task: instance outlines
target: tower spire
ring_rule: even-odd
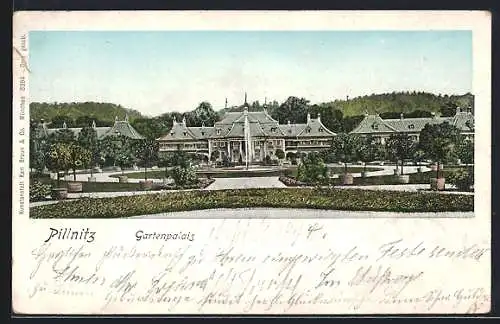
[[[244,103],[247,104],[247,92],[245,92],[245,94]]]
[[[227,108],[228,103],[227,96],[225,99],[225,108]]]

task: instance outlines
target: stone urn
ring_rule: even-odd
[[[417,168],[417,173],[421,173],[422,172],[422,168],[423,167],[419,166]]]
[[[397,175],[396,178],[396,182],[402,184],[408,184],[409,182],[409,175]]]
[[[151,180],[141,180],[140,183],[140,188],[144,190],[151,190],[153,187],[153,181]]]
[[[73,176],[71,175],[65,175],[64,178],[65,181],[69,181],[73,180]]]
[[[361,177],[364,178],[366,178],[368,172],[366,171],[362,171],[361,173]]]
[[[348,173],[341,175],[342,184],[345,185],[352,185],[353,183],[353,175],[351,173]]]
[[[399,169],[397,168],[396,167],[393,171],[393,175],[398,176],[399,174]]]
[[[51,195],[52,199],[59,200],[67,199],[68,193],[68,192],[67,188],[52,188],[51,191]]]
[[[88,182],[96,182],[96,177],[94,176],[90,176],[92,177],[88,177]]]
[[[70,192],[82,192],[83,190],[83,186],[81,182],[76,182],[72,181],[74,182],[68,182],[67,185],[67,191]]]
[[[94,173],[102,173],[102,169],[99,167],[94,167],[93,170]]]
[[[125,175],[120,175],[118,176],[119,182],[120,183],[127,183],[128,181],[128,177]]]
[[[430,181],[431,190],[437,191],[441,191],[445,189],[445,178],[431,178]]]

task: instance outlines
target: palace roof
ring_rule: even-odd
[[[317,137],[334,136],[335,134],[326,128],[321,122],[320,118],[312,119],[308,114],[308,119],[307,123],[297,124],[290,124],[280,125],[278,121],[274,119],[268,114],[266,110],[260,111],[249,111],[245,110],[241,112],[227,112],[222,119],[215,123],[213,127],[192,127],[186,126],[185,118],[181,123],[174,120],[173,126],[168,133],[157,140],[200,140],[210,138],[244,138],[245,116],[247,116],[251,135],[253,137]]]
[[[132,139],[144,139],[144,137],[136,131],[128,121],[127,116],[124,121],[120,121],[116,118],[113,126],[109,127],[96,127],[94,122],[91,127],[96,131],[97,138],[100,139],[104,138],[108,136],[117,136],[122,135]],[[83,128],[67,128],[65,122],[62,128],[48,128],[47,124],[43,123],[39,129],[39,135],[44,136],[48,136],[55,133],[60,130],[64,130],[65,129],[73,132],[74,136],[77,137]]]
[[[463,132],[473,132],[474,117],[472,113],[468,112],[457,111],[456,115],[452,117],[438,117],[416,118],[383,119],[377,115],[365,115],[365,117],[351,133],[356,134],[368,134],[401,132],[414,133],[418,133],[428,124],[440,124],[444,122],[447,122],[457,127]]]

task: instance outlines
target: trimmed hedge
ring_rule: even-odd
[[[246,208],[259,207],[282,208],[305,208],[335,210],[372,211],[417,212],[474,211],[474,197],[470,195],[443,195],[434,193],[377,191],[354,189],[341,189],[281,188],[269,188],[267,189],[251,189],[204,191],[189,191],[107,198],[85,198],[74,201],[34,207],[30,208],[30,217],[35,218],[114,218],[170,212],[222,208]]]

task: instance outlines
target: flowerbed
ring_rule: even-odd
[[[216,179],[208,179],[200,178],[198,182],[199,183],[184,185],[180,186],[173,183],[166,184],[158,183],[154,183],[153,186],[152,190],[175,190],[196,189],[202,189],[213,183]]]
[[[247,208],[258,207],[281,208],[305,208],[335,210],[370,211],[416,212],[474,211],[474,197],[463,195],[443,195],[432,193],[377,191],[354,189],[335,189],[289,188],[269,188],[267,189],[249,189],[206,191],[188,191],[108,198],[83,198],[75,201],[34,207],[30,208],[30,217],[35,218],[112,218],[180,211],[199,210],[219,208]]]

